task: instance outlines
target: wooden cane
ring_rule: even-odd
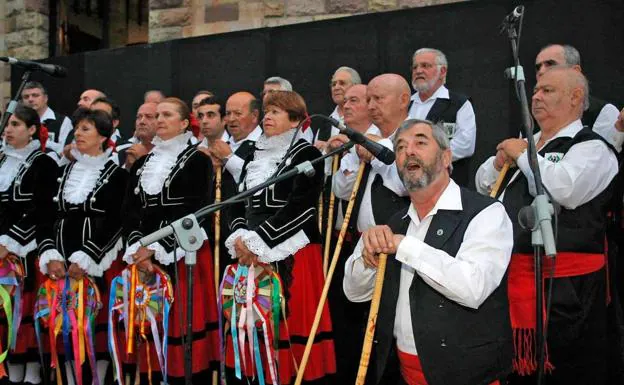
[[[375,284],[366,330],[362,352],[358,371],[356,379],[356,385],[364,385],[371,353],[380,301],[382,291],[387,259],[387,254],[382,254],[379,255]]]
[[[340,251],[349,222],[359,187],[363,176],[365,163],[361,162],[353,189],[349,201],[337,242],[324,285],[320,300],[316,310],[315,318],[311,329],[297,375],[295,385],[301,385],[314,340],[320,321],[333,275],[335,269],[339,258]]]
[[[323,267],[324,277],[326,278],[327,274],[329,259],[329,254],[331,243],[331,235],[333,231],[333,215],[334,211],[335,195],[332,188],[329,200],[327,218],[327,228],[326,232],[324,250]],[[332,162],[332,176],[337,172],[339,164],[339,156],[334,154]]]
[[[220,251],[220,232],[221,210],[216,210],[214,217],[214,232],[215,236],[214,253],[214,268],[215,292],[218,298],[219,295],[218,290],[219,290],[220,274],[220,261],[219,257]],[[222,172],[222,168],[218,167],[216,170],[215,185],[215,203],[221,202],[221,194]]]
[[[510,163],[509,162],[505,162],[498,176],[494,186],[493,187],[490,193],[490,197],[496,198],[496,197],[504,179],[510,167]]]
[[[220,275],[220,261],[219,257],[220,251],[220,228],[221,214],[220,210],[216,210],[214,217],[214,232],[215,236],[214,255],[214,276],[215,292],[218,300],[220,295],[219,291]],[[222,167],[218,167],[216,170],[215,183],[215,203],[221,202]],[[219,374],[217,370],[214,370],[212,374],[212,385],[218,385]]]

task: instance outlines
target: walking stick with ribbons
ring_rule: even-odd
[[[351,215],[355,202],[356,197],[363,177],[365,167],[365,163],[361,161],[358,171],[356,179],[349,201],[337,242],[337,244],[327,274],[320,300],[316,310],[314,321],[310,332],[296,378],[295,385],[300,385],[308,362],[314,340],[320,321],[333,275],[335,269],[339,258],[340,252],[348,226]]]

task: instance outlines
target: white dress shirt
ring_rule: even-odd
[[[621,152],[624,139],[624,132],[619,131],[614,127],[620,112],[613,104],[606,104],[601,110],[594,123],[592,130],[600,135],[608,142],[615,147],[619,154]]]
[[[256,142],[262,134],[262,128],[258,125],[248,136],[241,140],[237,142],[231,135],[227,143],[229,144],[232,151],[232,155],[231,156],[224,166],[226,170],[230,172],[236,182],[239,181],[242,170],[244,164],[244,160],[235,154],[234,154],[243,142],[248,140]]]
[[[476,122],[474,110],[471,103],[468,99],[458,111],[456,117],[456,124],[454,134],[450,140],[450,145],[452,153],[452,161],[472,156],[475,150],[476,136]],[[449,99],[449,91],[443,84],[426,101],[421,101],[418,92],[414,93],[411,98],[413,102],[408,113],[409,118],[421,119],[425,119],[435,102],[437,98]]]
[[[60,154],[62,153],[67,137],[73,129],[70,119],[66,116],[61,124],[58,137],[54,137],[54,133],[51,133],[46,143],[46,147],[51,149]],[[56,120],[56,115],[52,109],[48,107],[44,114],[40,117],[41,123],[48,119]]]
[[[544,157],[538,154],[538,162],[543,183],[547,190],[551,193],[554,200],[567,209],[573,209],[593,199],[607,187],[618,171],[618,164],[616,156],[602,140],[591,140],[576,144],[570,148],[566,154],[556,153],[546,153]],[[495,183],[499,173],[494,167],[494,157],[490,157],[481,165],[477,171],[475,179],[477,191],[487,195]],[[530,170],[527,151],[517,159],[518,169],[512,169],[508,172],[515,172],[510,182],[516,179],[521,171],[528,178],[530,193],[535,194],[533,174]],[[544,146],[554,139],[561,137],[568,137],[572,138],[584,127],[579,119],[562,129],[552,138],[546,142]],[[539,141],[541,132],[534,135],[535,143]],[[503,200],[505,189],[498,199]]]
[[[375,177],[378,173],[382,177],[384,186],[392,191],[399,196],[407,196],[408,194],[398,174],[396,163],[387,165],[375,158],[371,162],[371,170],[368,177],[359,188],[365,188],[360,207],[359,213],[352,213],[357,216],[357,223],[358,231],[362,232],[376,224],[373,215],[370,189]],[[332,188],[336,197],[348,201],[350,197],[356,179],[360,161],[356,153],[349,152],[342,158],[340,168],[338,172],[334,174]],[[394,133],[389,137],[376,142],[392,150],[393,150],[392,138]],[[380,130],[373,124],[365,133],[381,136]]]
[[[408,210],[410,221],[406,236],[399,244],[395,258],[402,263],[400,277],[400,285],[395,317],[394,332],[399,350],[416,356],[417,352],[413,333],[409,299],[409,288],[416,272],[424,282],[449,299],[463,306],[476,309],[483,303],[500,284],[510,261],[513,244],[513,235],[512,224],[502,204],[496,203],[489,206],[476,215],[469,224],[465,232],[462,244],[454,257],[442,250],[433,248],[423,242],[433,218],[439,210],[462,210],[460,187],[452,179],[431,211],[421,220],[412,204]],[[363,245],[361,238],[353,253],[346,262],[343,289],[348,299],[354,302],[364,302],[371,299],[374,288],[376,269],[369,269],[364,266],[361,256]]]

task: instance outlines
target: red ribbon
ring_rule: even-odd
[[[192,112],[191,114],[190,112],[190,120],[189,124],[193,134],[195,137],[199,137],[200,129],[199,121],[197,119]]]
[[[41,150],[45,152],[46,145],[47,139],[48,141],[49,134],[47,126],[45,124],[41,123],[39,133],[39,138],[41,146]]]
[[[310,116],[309,116],[306,111],[305,118],[301,124],[301,131],[304,132],[309,128],[311,124],[311,120]]]

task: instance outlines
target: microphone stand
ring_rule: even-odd
[[[535,282],[536,298],[536,346],[538,354],[537,385],[542,383],[544,372],[544,348],[545,342],[544,338],[545,332],[543,316],[543,298],[542,294],[543,284],[542,264],[543,256],[552,257],[556,256],[556,247],[552,224],[553,207],[545,193],[538,162],[536,146],[533,136],[533,120],[530,113],[526,93],[524,72],[519,60],[519,43],[524,13],[523,8],[517,26],[512,23],[504,22],[503,30],[507,32],[513,54],[514,66],[509,68],[505,72],[515,81],[516,93],[521,104],[522,124],[528,145],[527,152],[530,167],[533,174],[536,196],[534,200],[528,209],[533,211],[535,220],[529,228],[532,232],[532,243],[534,250]]]
[[[2,135],[10,117],[14,112],[18,104],[21,97],[22,92],[26,84],[29,80],[31,74],[31,70],[26,70],[23,74],[21,83],[13,99],[9,103],[5,112],[2,116],[0,123],[0,136]]]
[[[350,141],[336,149],[322,156],[311,161],[306,161],[297,165],[293,169],[276,176],[253,188],[247,190],[224,201],[209,205],[195,212],[176,220],[167,226],[147,235],[140,239],[140,244],[145,247],[157,241],[173,234],[176,238],[180,247],[185,251],[185,263],[188,281],[187,292],[187,325],[185,353],[185,385],[192,385],[192,330],[193,296],[192,288],[193,278],[193,269],[196,263],[196,253],[202,246],[204,237],[198,222],[203,218],[227,206],[240,202],[267,187],[301,174],[311,177],[315,174],[314,165],[332,156],[346,151],[354,146],[354,142]]]

